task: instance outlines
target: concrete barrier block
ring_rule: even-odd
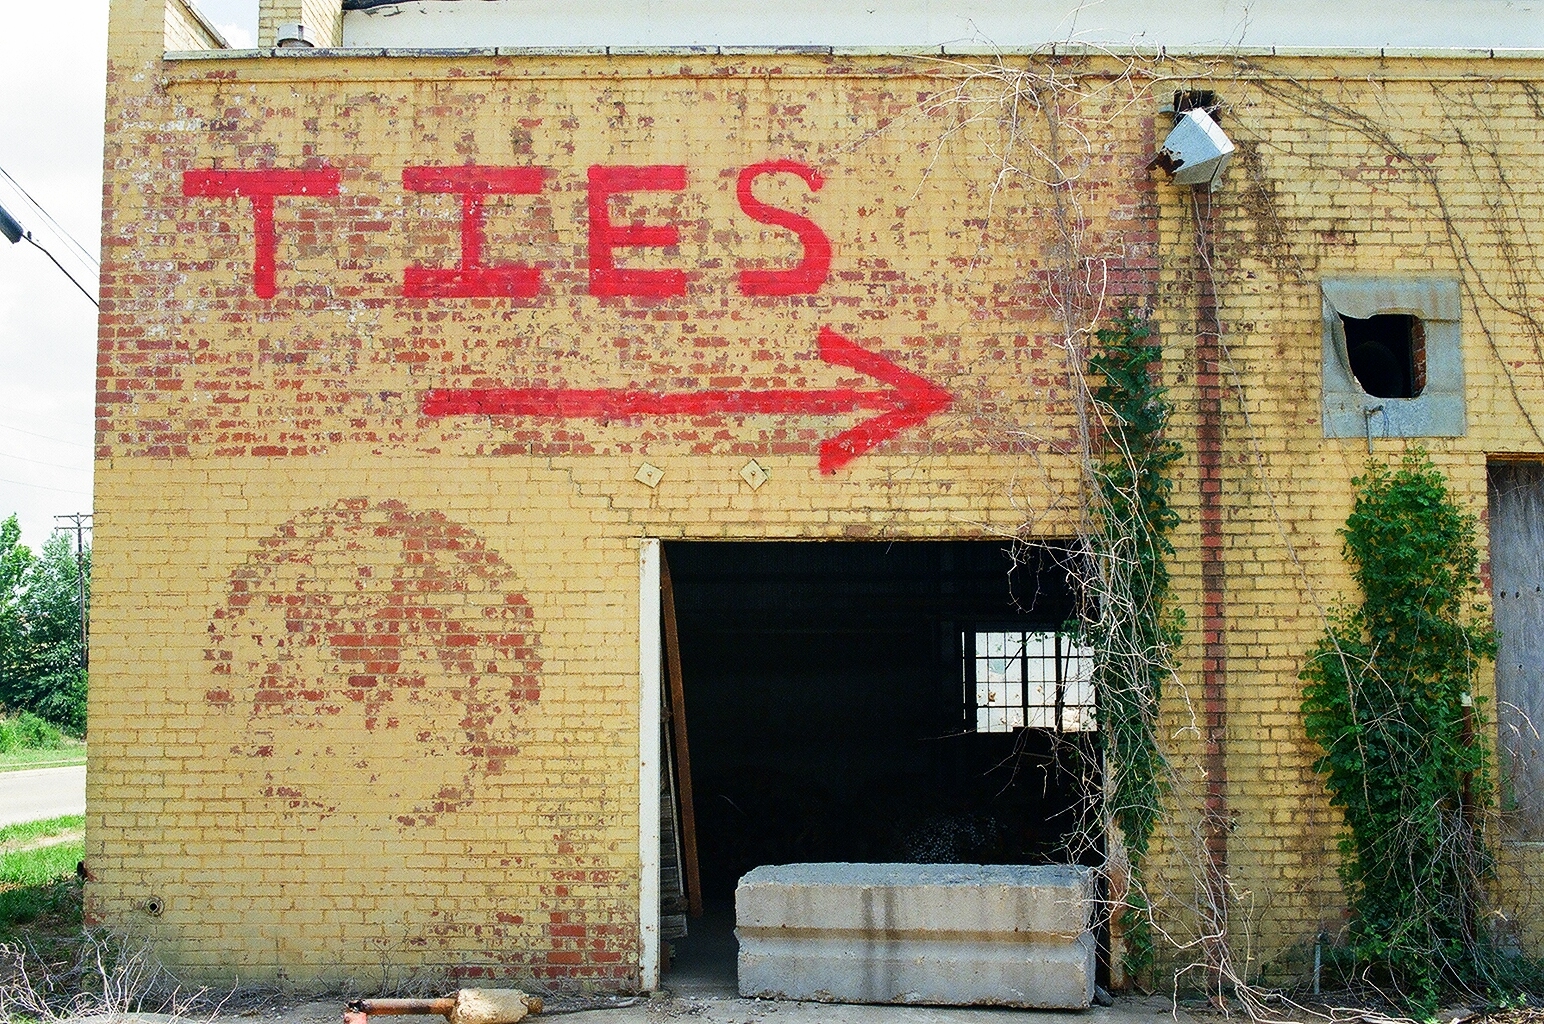
[[[740,942],[738,987],[742,995],[845,1002],[995,1005],[1043,1008],[1085,1008],[1093,998],[1096,945],[1090,929],[1094,897],[1092,869],[1074,866],[858,864],[799,864],[757,868],[742,878],[736,893],[736,934]]]

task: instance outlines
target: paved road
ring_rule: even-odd
[[[0,773],[0,826],[21,822],[84,813],[86,766],[63,767],[25,770]]]

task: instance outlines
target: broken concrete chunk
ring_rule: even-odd
[[[454,1006],[448,1018],[450,1024],[515,1024],[529,1013],[541,1012],[542,1004],[540,999],[515,989],[463,989],[457,992]]]

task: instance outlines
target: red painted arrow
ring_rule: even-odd
[[[909,427],[915,426],[953,404],[949,392],[876,353],[865,350],[828,328],[821,328],[818,351],[823,362],[849,367],[890,386],[885,390],[832,389],[708,390],[663,394],[635,388],[609,389],[549,389],[543,388],[433,389],[426,394],[421,409],[430,416],[478,414],[607,419],[646,415],[663,416],[699,415],[708,413],[833,415],[860,409],[883,410],[882,414],[863,421],[820,444],[820,470],[828,475]]]

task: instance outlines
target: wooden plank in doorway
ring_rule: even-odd
[[[701,917],[703,912],[693,797],[678,633],[673,588],[667,559],[661,551],[662,607],[670,708],[674,743],[685,866],[686,886],[689,912],[692,917]]]

